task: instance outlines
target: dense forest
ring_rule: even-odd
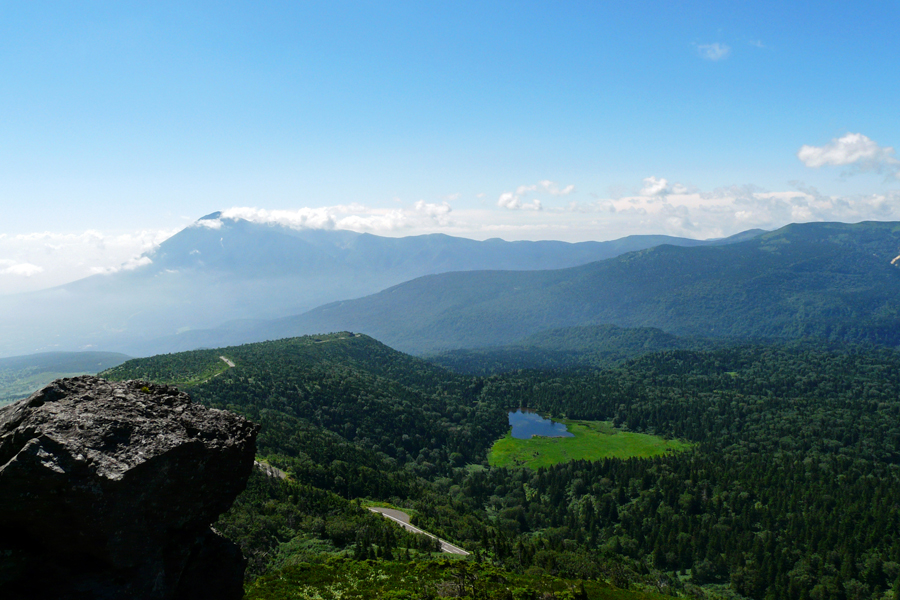
[[[216,526],[241,545],[249,559],[248,588],[251,597],[284,598],[283,582],[301,577],[306,564],[319,563],[340,574],[382,568],[401,578],[432,571],[433,540],[405,533],[364,508],[373,503],[403,508],[420,527],[469,550],[471,567],[472,597],[628,597],[602,594],[669,594],[701,598],[900,599],[900,353],[887,349],[814,343],[740,345],[687,349],[678,347],[617,356],[604,367],[577,358],[577,368],[521,369],[478,376],[459,374],[397,352],[365,336],[343,333],[132,360],[104,373],[109,378],[180,382],[197,401],[242,413],[264,425],[257,445],[260,458],[290,473],[286,481],[254,473],[247,490]],[[528,407],[546,415],[612,422],[618,429],[692,441],[694,449],[659,457],[567,462],[536,470],[488,467],[487,451],[507,430],[507,410]],[[541,593],[537,581],[560,581],[555,589]],[[448,579],[427,584],[433,597],[437,593]],[[487,585],[498,576],[510,583],[504,587]],[[516,585],[522,586],[520,596],[504,595]],[[575,331],[583,340],[595,333]]]
[[[711,350],[732,345],[727,339],[706,339],[675,336],[656,328],[643,327],[627,328],[610,325],[595,325],[559,328],[543,331],[520,340],[514,344],[481,348],[452,350],[427,356],[428,361],[459,373],[484,376],[526,369],[555,370],[563,369],[567,370],[608,368],[620,364],[625,360],[653,352],[678,349]]]

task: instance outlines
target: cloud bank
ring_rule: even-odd
[[[451,214],[453,210],[449,202],[431,203],[420,200],[407,208],[382,208],[368,207],[358,203],[312,208],[305,207],[292,210],[268,210],[255,207],[235,207],[222,211],[220,219],[242,219],[256,223],[274,224],[295,229],[322,229],[326,230],[341,229],[365,232],[393,233],[401,234],[405,231],[438,227],[448,227],[453,225]],[[194,226],[221,227],[221,220],[214,220],[210,222],[198,221]]]
[[[752,185],[732,185],[705,191],[654,173],[633,183],[632,193],[610,197],[586,194],[591,200],[577,199],[574,185],[560,185],[546,179],[501,193],[495,204],[474,201],[460,208],[445,199],[435,202],[394,203],[387,207],[356,203],[319,207],[302,207],[290,210],[271,210],[255,207],[233,207],[222,211],[219,219],[204,219],[191,226],[221,228],[223,219],[239,219],[300,229],[349,230],[387,236],[401,236],[440,233],[476,239],[500,237],[510,240],[553,239],[565,241],[608,240],[635,234],[664,234],[696,238],[724,237],[750,229],[774,229],[793,222],[827,221],[900,220],[900,189],[881,193],[835,196],[794,182],[790,189],[768,190]],[[48,288],[94,274],[106,274],[133,269],[149,263],[153,257],[144,255],[178,230],[113,233],[92,230],[71,234],[40,232],[18,235],[0,235],[0,294]],[[893,148],[882,147],[863,136],[849,134],[822,147],[804,146],[801,159],[811,165],[855,166],[861,164],[880,164],[885,169],[894,165]],[[454,204],[465,204],[459,197]]]
[[[622,234],[654,232],[689,237],[707,238],[728,236],[749,229],[774,229],[793,222],[831,221],[856,222],[867,220],[900,220],[900,190],[877,194],[846,196],[829,196],[811,187],[797,186],[792,190],[770,191],[751,185],[734,185],[707,191],[692,189],[677,183],[669,183],[665,178],[647,177],[638,194],[614,199],[602,199],[587,203],[570,203],[564,210],[585,215],[597,215],[597,226],[604,229],[614,224]]]
[[[651,175],[640,181],[632,194],[613,198],[596,197],[589,202],[569,199],[575,186],[560,186],[547,180],[519,186],[500,195],[494,207],[456,209],[447,202],[431,203],[421,200],[409,206],[386,209],[356,204],[289,211],[269,211],[257,208],[234,208],[223,211],[223,216],[299,228],[343,229],[389,236],[414,235],[438,232],[477,239],[498,236],[508,239],[554,239],[573,241],[614,239],[634,234],[658,233],[697,238],[723,237],[753,228],[774,229],[792,222],[825,221],[900,220],[900,190],[876,194],[845,196],[826,195],[814,188],[795,184],[792,188],[772,191],[752,185],[734,185],[705,191],[658,175]]]
[[[44,271],[42,267],[26,262],[16,262],[15,260],[7,259],[0,259],[0,275],[10,275],[22,277],[31,277]]]
[[[140,256],[176,233],[178,229],[156,230],[145,230],[109,233],[93,229],[77,233],[37,232],[15,235],[0,235],[0,294],[16,293],[47,288],[99,273],[110,273],[136,268],[150,259]]]

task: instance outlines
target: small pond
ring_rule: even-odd
[[[542,417],[534,411],[527,409],[518,409],[508,413],[509,424],[512,426],[512,437],[518,439],[529,439],[534,436],[555,437],[573,437],[572,433],[568,432],[565,425]]]

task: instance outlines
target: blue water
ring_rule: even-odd
[[[527,409],[519,409],[508,413],[509,424],[512,426],[511,436],[518,439],[529,439],[533,436],[556,437],[573,437],[572,433],[568,432],[565,425],[542,417],[538,414]]]

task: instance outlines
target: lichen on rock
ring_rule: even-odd
[[[192,403],[188,395],[172,387],[137,381],[111,382],[89,376],[54,381],[25,400],[0,409],[0,598],[241,598],[244,563],[238,548],[209,527],[245,487],[253,464],[258,426],[239,416]]]

